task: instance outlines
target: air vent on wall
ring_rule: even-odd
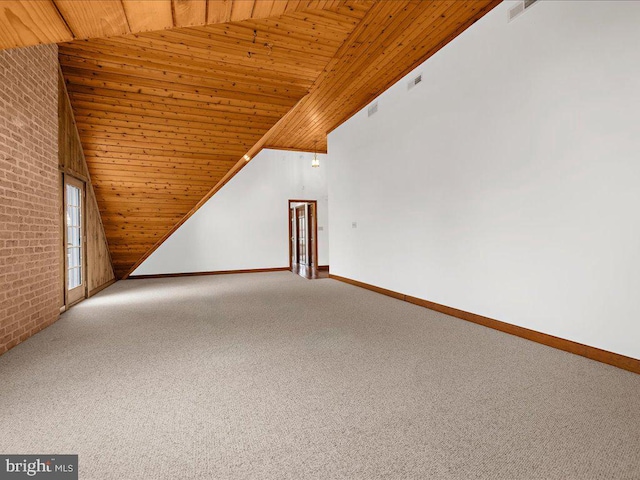
[[[378,110],[378,102],[375,102],[375,103],[369,106],[368,109],[368,116],[370,117],[375,114]]]
[[[408,86],[408,90],[410,90],[420,83],[422,80],[422,75],[420,74],[409,81]]]
[[[510,9],[508,13],[508,20],[511,21],[521,14],[526,10],[532,6],[540,0],[525,0],[518,2],[516,6]]]

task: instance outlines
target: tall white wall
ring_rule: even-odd
[[[329,134],[329,172],[331,273],[640,359],[640,51],[640,2],[540,1],[509,24],[506,15],[513,2],[503,3],[379,98],[379,112],[368,119],[366,109]],[[422,72],[423,82],[408,92],[407,80]]]
[[[318,226],[324,229],[318,233],[319,265],[327,265],[329,260],[327,193],[327,161],[325,155],[319,155],[321,167],[311,168],[312,153],[306,153],[270,150],[264,150],[204,205],[142,264],[132,275],[160,274],[285,267],[289,265],[288,222],[288,199],[318,200]]]

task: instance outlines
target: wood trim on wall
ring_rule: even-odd
[[[60,172],[66,175],[76,178],[76,179],[85,183],[90,183],[90,180],[85,176],[67,167],[66,167],[59,165],[58,168]]]
[[[89,298],[95,295],[101,291],[112,285],[116,282],[115,278],[111,280],[98,287],[97,287],[90,291],[87,298]]]
[[[61,258],[61,268],[60,272],[62,281],[60,286],[62,290],[61,300],[62,302],[61,309],[61,313],[66,310],[67,302],[67,295],[66,248],[66,240],[67,232],[65,217],[66,213],[65,196],[65,173],[61,171],[59,174],[59,187],[60,185],[59,199],[60,237],[62,241],[60,254]]]
[[[379,287],[347,278],[332,274],[329,274],[329,278],[337,280],[356,286],[370,290],[374,292],[394,298],[400,300],[405,300],[405,295],[397,292]]]
[[[93,289],[93,290],[89,291],[86,297],[78,300],[68,305],[63,305],[60,309],[61,314],[68,310],[72,307],[93,296],[110,286],[114,284],[117,280],[113,278],[102,285]]]
[[[295,211],[292,211],[290,200],[288,204],[289,209],[288,210],[288,233],[289,231],[288,240],[288,244],[289,258],[288,262],[289,264],[289,268],[292,269],[293,261],[292,259],[293,255],[293,249],[292,245],[293,239],[293,229],[292,224],[294,220],[295,215]]]
[[[198,272],[176,273],[140,275],[130,276],[127,279],[142,279],[163,278],[184,277],[197,276],[218,275],[231,274],[254,273],[276,272],[281,271],[289,271],[290,267],[276,267],[274,268],[264,268],[254,269],[234,270],[214,271]]]
[[[337,275],[329,274],[330,278],[385,295],[448,315],[538,343],[604,363],[635,373],[640,375],[640,360],[611,352],[540,332],[486,317],[412,296],[407,295]]]
[[[90,193],[95,207],[98,212],[100,211],[90,175],[84,152],[84,148],[81,148],[81,154],[84,167],[87,173],[86,177],[79,172],[73,171],[65,167],[59,165],[59,169],[65,174],[69,174],[83,180],[86,184],[85,188],[90,192],[85,191],[85,197]],[[69,94],[60,63],[58,62],[58,77],[62,84],[63,90],[65,95],[63,99],[58,98],[58,102],[65,101],[69,105],[69,109],[76,136],[80,146],[83,145],[78,132],[77,124],[73,110],[70,103]],[[98,218],[102,235],[104,239],[105,243],[107,243],[102,215],[100,214]],[[113,261],[110,250],[107,245],[107,251],[109,258],[109,262],[113,272]]]

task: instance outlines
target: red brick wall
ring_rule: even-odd
[[[59,190],[60,175],[58,169],[57,68],[57,48],[55,45],[0,51],[0,355],[58,319],[61,299],[61,281]]]

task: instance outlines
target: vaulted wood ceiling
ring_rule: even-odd
[[[117,1],[55,0],[54,5],[75,37],[110,36],[105,38],[60,44],[60,60],[94,186],[117,276],[124,278],[247,163],[241,158],[246,154],[253,158],[264,147],[325,152],[327,134],[498,4],[500,0],[342,0],[338,1],[234,0],[122,0],[128,31],[157,30],[150,32],[117,36],[123,31],[87,20],[90,5],[118,10]],[[215,25],[159,30],[176,25],[204,23],[203,19]],[[5,8],[0,16],[0,25],[10,16]],[[1,34],[0,45],[16,38]],[[178,12],[184,10],[193,12],[188,21]],[[0,2],[18,4],[23,8],[32,2]],[[171,22],[165,11],[169,3],[172,13]],[[146,10],[149,4],[157,4],[159,10]]]
[[[335,13],[321,10],[290,14],[277,18],[146,33],[135,36],[74,42],[60,46],[59,56],[103,220],[117,275],[122,276],[204,197],[241,158],[303,97],[366,12],[364,5],[354,9],[344,6]]]
[[[64,42],[73,40],[113,36],[173,28],[266,18],[308,9],[334,8],[342,4],[343,0],[133,0],[0,0],[0,49]]]

